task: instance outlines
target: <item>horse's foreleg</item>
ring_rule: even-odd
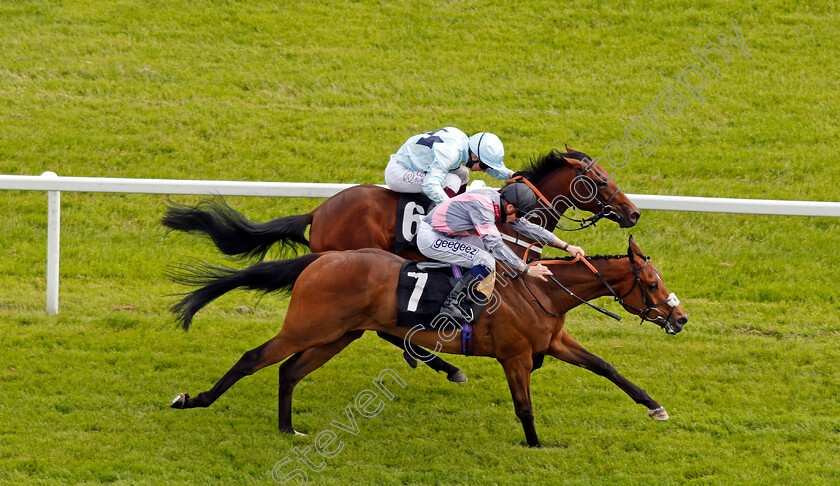
[[[278,424],[281,432],[293,434],[297,433],[292,425],[292,395],[295,387],[304,377],[324,364],[335,355],[344,349],[349,344],[363,335],[364,331],[353,331],[330,343],[305,350],[297,353],[283,363],[279,368],[278,409]]]
[[[550,343],[549,354],[561,360],[588,370],[605,377],[611,381],[631,397],[637,403],[644,405],[648,408],[648,415],[657,420],[665,420],[669,418],[667,413],[663,407],[649,396],[646,391],[638,387],[622,375],[608,362],[586,350],[563,329],[560,334]]]
[[[516,414],[523,426],[527,442],[530,447],[542,447],[537,437],[534,425],[534,418],[530,396],[530,374],[533,364],[531,354],[522,354],[511,359],[500,361],[504,369],[512,395]]]
[[[250,375],[263,368],[281,361],[294,352],[285,343],[280,334],[273,338],[257,348],[247,351],[240,359],[210,390],[200,393],[194,398],[185,393],[178,395],[172,402],[170,407],[178,409],[201,407],[208,407],[228,389],[243,377]]]
[[[428,361],[424,363],[437,372],[445,372],[449,381],[455,383],[465,383],[467,379],[466,375],[458,368],[435,355]],[[406,348],[404,339],[382,332],[377,332],[378,336],[404,351],[404,358],[411,367],[416,367],[417,362],[412,356],[424,356],[430,354],[428,351],[422,353],[415,350],[409,354]]]

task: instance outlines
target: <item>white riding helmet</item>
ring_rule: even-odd
[[[482,163],[490,167],[502,171],[508,171],[503,162],[504,156],[504,147],[499,137],[492,133],[486,132],[479,132],[469,137],[469,148],[471,152],[476,154]]]

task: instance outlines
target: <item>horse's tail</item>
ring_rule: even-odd
[[[172,230],[201,234],[210,238],[222,253],[250,260],[262,260],[270,248],[275,243],[279,243],[283,249],[290,249],[296,255],[300,247],[308,247],[309,243],[305,236],[306,227],[313,221],[312,213],[282,217],[263,223],[255,223],[228,205],[220,195],[216,198],[206,199],[195,206],[182,205],[173,203],[167,204],[167,210],[161,221],[163,225]]]
[[[174,266],[167,272],[170,278],[181,284],[201,287],[185,295],[183,299],[171,306],[172,311],[177,314],[177,319],[187,331],[196,312],[220,296],[234,289],[241,287],[266,293],[273,292],[290,292],[300,274],[312,263],[322,255],[318,252],[291,259],[265,262],[261,262],[241,270],[224,267],[217,267],[203,264]]]

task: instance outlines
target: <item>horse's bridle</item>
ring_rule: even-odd
[[[595,200],[599,206],[599,212],[588,218],[577,219],[567,216],[564,211],[560,216],[560,219],[565,219],[579,224],[579,227],[570,229],[560,226],[559,221],[555,224],[555,228],[564,231],[578,231],[593,226],[602,218],[612,215],[618,216],[611,204],[621,189],[616,184],[616,190],[606,199],[602,201],[600,194],[597,190],[597,183],[593,181],[596,186],[596,193]],[[551,203],[528,179],[521,175],[512,178],[511,181],[520,180],[530,187],[536,194],[539,200],[548,209],[554,209]],[[578,168],[574,168],[577,177],[585,175],[584,171]],[[592,178],[587,176],[591,182]]]
[[[675,293],[670,293],[667,299],[658,303],[654,303],[646,291],[640,277],[640,274],[650,262],[650,258],[646,256],[636,253],[639,257],[644,258],[645,263],[640,268],[636,268],[633,263],[632,258],[628,258],[635,280],[634,284],[628,292],[622,296],[618,296],[617,294],[601,276],[602,281],[613,294],[615,301],[619,302],[626,309],[637,312],[641,318],[641,322],[648,321],[664,327],[668,322],[674,310],[679,304],[679,300]],[[643,309],[628,304],[623,300],[631,294],[637,285],[641,292],[644,304],[647,308]],[[671,307],[668,314],[663,316],[662,312],[657,307],[666,304]],[[653,318],[649,317],[648,314],[656,310],[657,316]]]
[[[596,186],[596,193],[595,200],[599,206],[599,212],[588,218],[577,219],[567,216],[564,211],[561,217],[573,222],[577,223],[581,226],[572,229],[560,228],[559,221],[555,228],[565,231],[578,231],[595,225],[602,218],[612,215],[618,216],[611,204],[621,189],[616,184],[616,190],[607,199],[602,201],[599,191],[597,191],[597,182],[592,181]],[[578,168],[574,168],[577,177],[585,175],[584,171]],[[592,178],[587,176],[589,180],[593,180]]]

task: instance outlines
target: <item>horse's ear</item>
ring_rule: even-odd
[[[566,152],[574,152],[575,150],[571,148],[568,144],[564,144]]]
[[[629,237],[628,255],[632,260],[637,259],[639,255],[643,255],[643,253],[631,234]]]
[[[571,167],[583,170],[584,170],[588,169],[585,163],[579,160],[568,157],[563,157],[563,158]]]

